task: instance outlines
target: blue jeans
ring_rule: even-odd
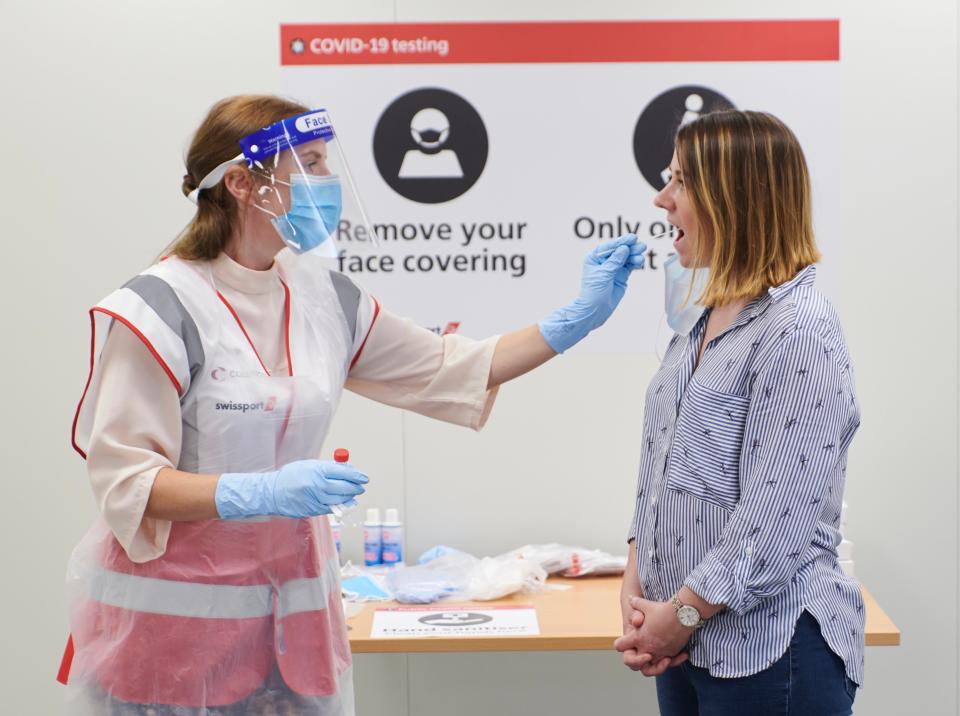
[[[707,670],[685,663],[656,678],[657,692],[661,716],[845,716],[851,715],[857,686],[846,676],[844,663],[828,646],[814,617],[804,611],[796,626],[794,635],[784,656],[766,670],[747,677],[723,679],[711,676]]]

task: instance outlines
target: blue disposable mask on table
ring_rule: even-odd
[[[329,240],[337,229],[342,207],[342,191],[339,179],[336,175],[318,176],[294,174],[290,178],[290,209],[284,214],[273,218],[272,223],[278,233],[291,249],[298,253],[304,253],[312,250]]]
[[[688,335],[702,315],[706,307],[696,302],[702,293],[710,275],[707,268],[690,269],[683,267],[679,262],[679,256],[675,254],[664,263],[665,281],[665,305],[667,322],[671,329],[681,335]]]

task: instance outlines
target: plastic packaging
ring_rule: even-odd
[[[425,564],[445,555],[452,554],[465,554],[461,551],[444,545],[437,545],[427,550],[421,554],[417,561],[418,564]]]
[[[369,508],[364,526],[364,562],[366,566],[375,566],[381,564],[382,540],[382,525],[380,519],[380,513],[378,508]]]
[[[403,562],[403,531],[402,524],[399,519],[399,511],[395,508],[387,508],[385,520],[382,525],[382,553],[381,563],[388,566],[394,566]]]
[[[387,585],[397,601],[404,603],[430,603],[443,598],[452,598],[484,601],[496,599],[518,591],[534,592],[542,590],[547,576],[545,571],[537,564],[529,560],[512,556],[488,557],[481,559],[467,553],[451,550],[442,556],[417,566],[396,568],[387,576]]]
[[[564,577],[598,576],[622,574],[626,567],[627,556],[617,556],[598,550],[567,546],[554,543],[539,545],[527,545],[507,553],[504,557],[522,557],[539,565],[549,574],[555,574]]]
[[[477,558],[462,553],[425,564],[411,567],[400,566],[390,572],[386,579],[387,587],[398,602],[413,604],[428,604],[444,598],[463,593],[466,586],[466,574]]]

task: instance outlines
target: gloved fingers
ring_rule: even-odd
[[[596,263],[601,263],[612,254],[621,246],[632,246],[636,244],[638,240],[635,234],[625,234],[615,239],[604,242],[592,250],[588,256],[596,261]]]
[[[617,270],[614,276],[614,284],[619,290],[618,296],[622,297],[622,294],[625,290],[628,284],[629,277],[632,271],[632,269],[628,266],[624,266]]]
[[[329,507],[337,505],[347,508],[356,506],[357,502],[354,498],[343,499],[344,496],[323,495],[320,500],[320,506],[324,511],[327,514],[331,513]]]
[[[352,497],[365,493],[365,488],[361,485],[354,482],[347,481],[334,478],[327,478],[324,483],[322,490],[326,494],[335,496]]]
[[[647,246],[644,242],[638,242],[630,246],[630,254],[626,263],[632,270],[644,268],[645,264]]]
[[[350,463],[324,462],[321,464],[322,474],[327,477],[361,484],[365,484],[369,482],[369,477],[355,468]]]
[[[611,273],[615,272],[626,265],[630,255],[630,250],[628,246],[622,245],[614,250],[604,261],[601,268]]]

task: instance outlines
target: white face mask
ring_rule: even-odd
[[[678,260],[680,256],[674,255],[664,263],[665,281],[665,305],[667,322],[671,329],[681,335],[688,335],[704,312],[705,307],[695,302],[705,288],[709,274],[708,269],[702,268],[694,270],[683,267]]]

